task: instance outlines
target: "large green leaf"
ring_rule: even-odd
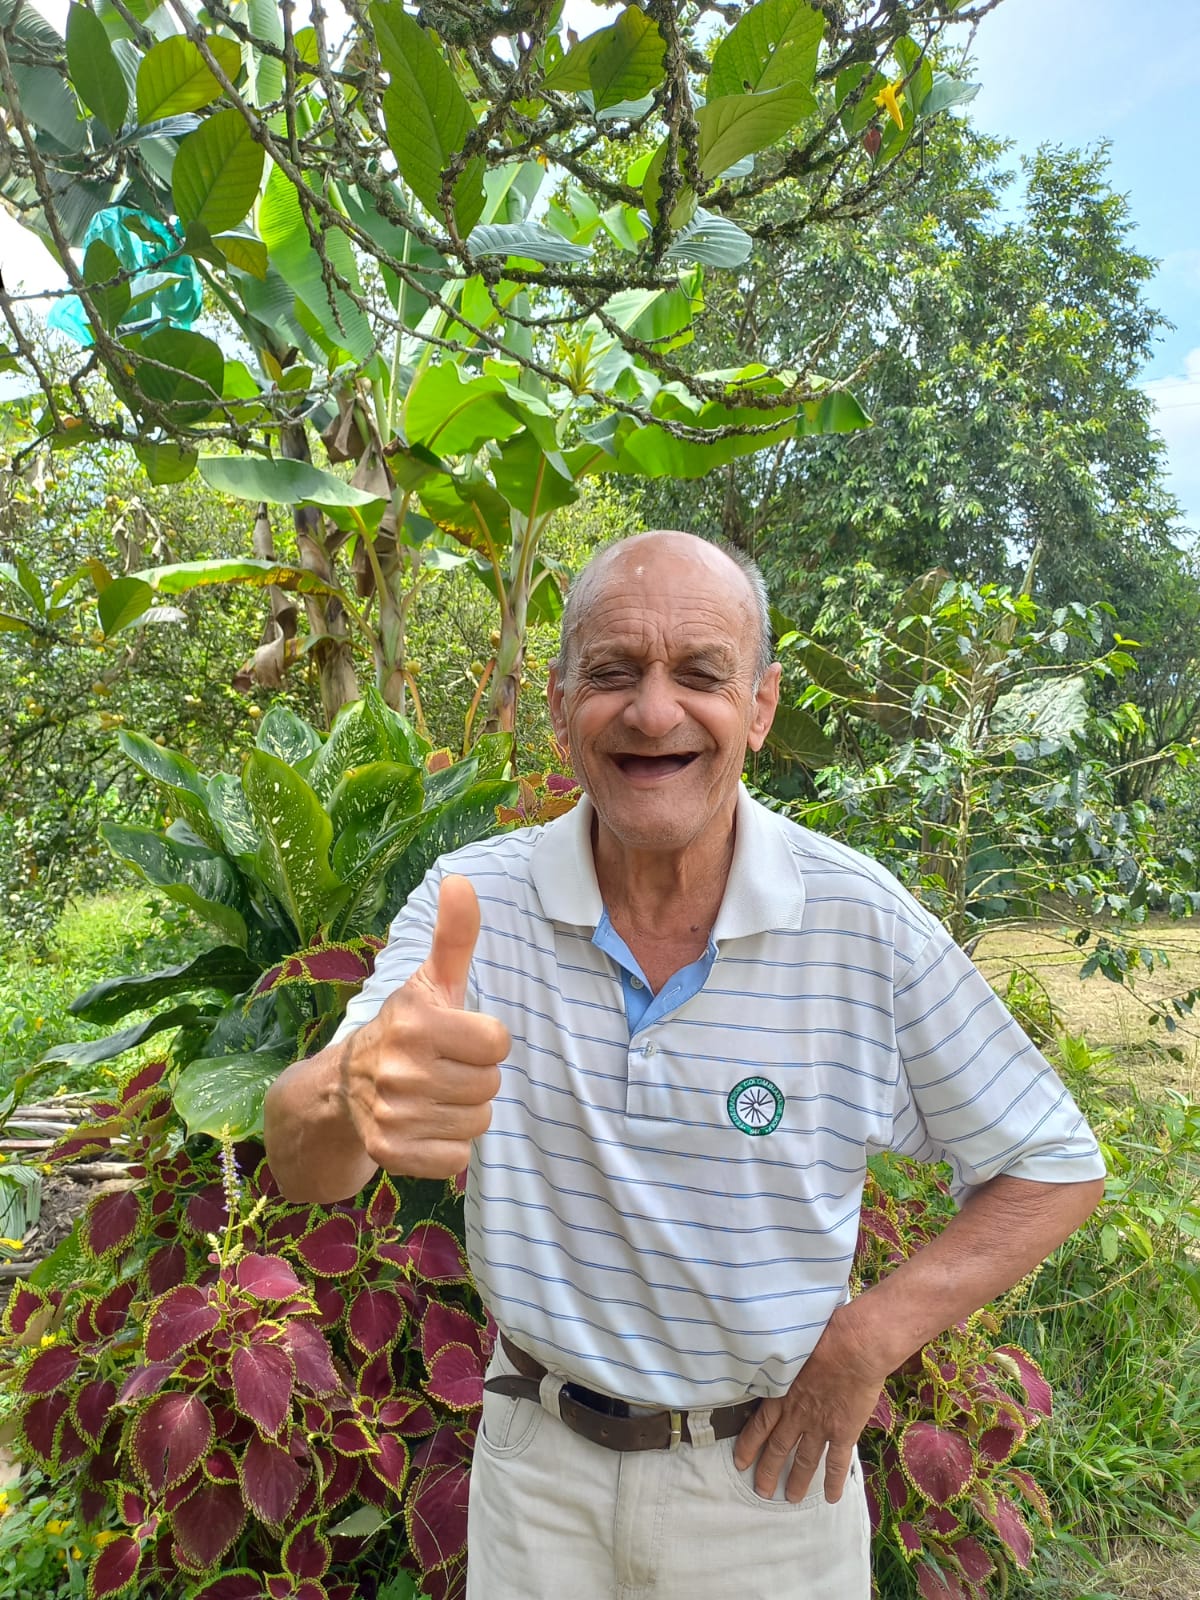
[[[1075,674],[1064,677],[1050,676],[1018,684],[998,697],[989,722],[990,731],[996,738],[1036,740],[1059,748],[1069,745],[1086,727],[1089,715],[1088,685],[1084,675]]]
[[[264,147],[253,138],[249,125],[236,109],[219,110],[181,141],[172,172],[172,191],[179,220],[186,226],[199,223],[212,234],[236,227],[247,216],[257,196],[264,165]]]
[[[139,123],[145,124],[180,113],[199,110],[218,98],[222,91],[195,43],[182,35],[175,35],[150,46],[138,67],[136,97]],[[204,42],[228,79],[235,81],[241,65],[241,50],[236,41],[210,35]]]
[[[262,1105],[267,1089],[289,1063],[287,1055],[263,1051],[254,1053],[195,1059],[180,1074],[173,1096],[175,1107],[185,1122],[189,1135],[206,1134],[214,1138],[244,1139],[262,1136]]]
[[[129,89],[111,46],[104,24],[96,14],[84,5],[72,4],[69,9],[66,28],[67,62],[71,81],[83,101],[113,135],[120,133],[129,104]]]
[[[220,850],[220,837],[209,816],[207,780],[186,756],[164,747],[137,731],[121,730],[117,736],[121,752],[155,783],[166,798],[172,811],[186,820],[201,840],[211,848]],[[102,599],[125,580],[117,580],[104,591]]]
[[[800,436],[830,435],[856,431],[872,426],[872,420],[855,397],[846,390],[835,390],[819,399],[803,403],[795,432]]]
[[[920,107],[921,116],[928,117],[936,113],[973,100],[979,92],[981,85],[955,79],[943,72],[933,72],[931,86]]]
[[[173,900],[188,907],[219,930],[232,943],[245,949],[248,935],[244,916],[245,900],[241,881],[235,868],[223,855],[187,847],[148,828],[103,822],[99,832],[116,855]]]
[[[271,707],[260,722],[255,740],[257,748],[269,752],[293,767],[299,767],[322,747],[323,738],[312,726],[287,707],[278,704]]]
[[[146,975],[105,979],[71,1001],[69,1011],[88,1023],[106,1025],[118,1021],[131,1011],[147,1009],[171,995],[205,989],[214,989],[231,994],[240,993],[252,986],[261,970],[248,960],[243,950],[229,946],[217,946],[186,962]]]
[[[385,705],[377,690],[369,688],[362,699],[340,709],[324,745],[318,753],[307,776],[315,793],[327,807],[344,775],[353,769],[377,762],[386,762],[419,769],[430,746],[418,736],[404,718]]]
[[[697,111],[696,118],[699,134],[699,166],[705,178],[714,179],[743,158],[775,144],[814,108],[812,92],[797,83],[786,83],[754,93],[730,94],[711,100]],[[668,147],[665,139],[649,165],[643,185],[643,199],[652,219],[657,218],[662,172]],[[677,199],[671,218],[672,227],[682,227],[693,213],[696,199],[690,188]]]
[[[244,57],[248,57],[248,68],[254,87],[254,103],[259,107],[267,106],[279,98],[283,84],[283,63],[277,56],[251,46],[243,46]],[[254,40],[283,49],[285,38],[280,7],[276,0],[248,0],[247,7],[250,32]]]
[[[690,222],[678,232],[666,253],[666,259],[692,264],[696,263],[723,268],[730,268],[741,264],[748,259],[753,247],[752,237],[728,218],[698,208]]]
[[[288,591],[320,594],[341,597],[341,590],[306,569],[254,558],[214,558],[141,570],[136,576],[146,581],[160,594],[178,594],[218,584],[236,583],[254,587],[277,587]]]
[[[797,83],[811,90],[824,26],[824,15],[807,0],[761,0],[746,12],[716,48],[706,87],[709,99]],[[815,99],[809,109],[815,109]]]
[[[342,902],[341,887],[329,864],[332,825],[316,794],[295,770],[267,752],[253,750],[245,764],[241,780],[260,839],[257,861],[259,875],[287,913],[302,945],[308,943],[320,925],[328,925]]]
[[[209,486],[219,492],[254,502],[294,505],[307,503],[327,508],[368,506],[377,502],[378,497],[306,462],[287,459],[250,456],[214,456],[201,458],[199,465],[200,475]]]
[[[130,576],[115,579],[98,597],[97,611],[101,626],[106,636],[111,636],[132,623],[146,612],[153,602],[154,592],[149,585],[140,579]]]
[[[134,452],[152,484],[159,486],[170,485],[184,480],[195,470],[198,457],[196,450],[181,443],[169,442],[134,445]]]
[[[777,710],[767,741],[769,748],[784,759],[795,762],[807,768],[816,769],[831,765],[837,759],[837,748],[810,713],[796,708],[780,705]]]
[[[224,358],[220,347],[206,337],[192,330],[175,327],[165,327],[147,335],[139,344],[137,353],[146,359],[136,362],[135,379],[143,394],[157,406],[163,408],[174,422],[186,426],[201,422],[221,400],[224,374]]]
[[[314,216],[306,223],[298,192],[281,168],[271,166],[258,214],[259,232],[273,268],[316,323],[316,330],[332,349],[343,349],[357,361],[367,361],[375,349],[375,338],[365,314],[345,290],[326,281],[325,269],[314,245],[310,225],[314,229],[331,268],[355,292],[359,286],[357,267],[349,240],[336,226],[325,230]]]
[[[208,807],[213,824],[219,835],[222,848],[238,863],[251,870],[259,848],[260,840],[240,782],[230,774],[218,773],[210,780],[208,788]]]
[[[545,77],[543,88],[561,93],[590,91],[595,111],[637,99],[663,81],[665,45],[656,24],[637,5],[628,5],[616,22],[578,41]]]
[[[864,701],[871,698],[873,691],[870,682],[860,674],[856,667],[846,662],[815,640],[806,639],[794,647],[791,654],[800,664],[813,683],[842,699],[853,701]]]
[[[38,1067],[55,1062],[66,1062],[75,1065],[94,1065],[111,1059],[135,1047],[156,1034],[168,1029],[188,1027],[200,1016],[199,1008],[191,1004],[184,1004],[141,1023],[98,1040],[60,1044],[47,1052]]]
[[[522,419],[499,379],[490,375],[470,376],[452,361],[428,365],[410,389],[403,410],[404,431],[410,445],[422,445],[444,457],[476,452],[484,443],[508,438],[519,430]]]
[[[31,64],[9,58],[16,91],[16,99],[24,117],[38,129],[47,133],[66,150],[73,153],[81,150],[85,142],[86,126],[79,120],[75,98],[61,74],[49,66]]]
[[[493,255],[518,257],[543,263],[568,263],[590,259],[593,253],[590,247],[573,244],[551,229],[539,224],[522,222],[501,224],[478,224],[467,239],[468,248],[475,257]]]
[[[492,469],[497,487],[510,503],[527,516],[543,516],[577,501],[580,493],[561,454],[556,451],[545,452],[531,433],[524,431],[502,445]]]
[[[475,126],[475,116],[451,69],[430,33],[405,11],[399,0],[376,0],[369,9],[380,56],[391,80],[383,102],[388,139],[402,178],[433,217],[442,218],[441,192],[443,175]],[[454,220],[460,236],[467,236],[482,216],[485,201],[483,185],[484,160],[477,154],[469,160],[454,184],[453,195]]]
[[[375,826],[380,831],[403,814],[418,814],[422,808],[423,790],[423,775],[416,767],[391,761],[376,761],[347,769],[336,788],[328,807],[340,843],[345,829]],[[342,870],[336,847],[334,857],[335,867]]]
[[[518,791],[516,783],[500,781],[473,784],[467,792],[444,803],[424,819],[400,859],[388,875],[387,910],[393,916],[436,860],[443,855],[496,831],[496,807],[513,805]]]

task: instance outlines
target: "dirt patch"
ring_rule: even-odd
[[[1200,986],[1200,925],[1161,919],[1148,923],[1142,941],[1148,948],[1165,951],[1171,964],[1119,986],[1098,974],[1082,981],[1078,973],[1084,957],[1067,931],[1049,922],[1027,929],[984,934],[973,957],[990,981],[1002,992],[1014,967],[1028,972],[1043,984],[1069,1032],[1083,1036],[1092,1047],[1112,1049],[1116,1066],[1128,1067],[1140,1082],[1172,1088],[1193,1098],[1200,1098],[1200,1013],[1179,1019],[1173,1033],[1151,1020],[1150,1005]]]
[[[36,1233],[31,1239],[27,1248],[41,1258],[48,1256],[59,1243],[69,1235],[76,1219],[86,1204],[101,1189],[95,1182],[77,1181],[66,1171],[59,1170],[44,1176],[40,1212]]]

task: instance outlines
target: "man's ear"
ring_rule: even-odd
[[[782,670],[780,663],[776,662],[766,669],[759,684],[755,697],[752,719],[747,738],[748,747],[755,752],[760,750],[771,728],[778,705]]]
[[[557,658],[550,664],[547,686],[547,699],[552,724],[557,742],[565,753],[569,753],[569,744],[565,711],[565,694],[559,674],[559,662]]]

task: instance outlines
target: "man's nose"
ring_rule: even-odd
[[[642,675],[635,693],[626,708],[624,718],[628,726],[651,738],[660,738],[671,732],[685,717],[670,674],[659,668],[653,668]]]

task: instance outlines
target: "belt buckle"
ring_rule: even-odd
[[[682,1440],[682,1412],[675,1410],[669,1410],[670,1428],[670,1438],[668,1446],[668,1452],[673,1453],[679,1450]]]

